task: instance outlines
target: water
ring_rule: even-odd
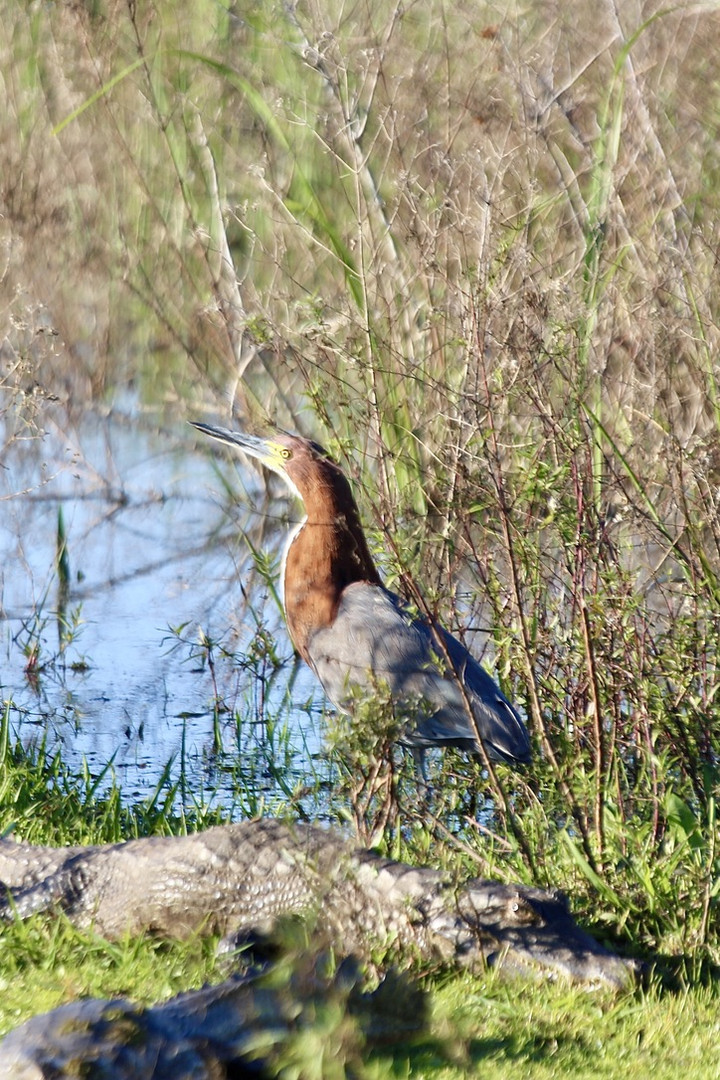
[[[237,530],[247,530],[254,546],[279,555],[286,526],[282,518],[299,512],[285,497],[269,498],[259,473],[250,464],[236,469],[226,455],[212,456],[186,424],[164,430],[150,417],[112,411],[85,415],[80,425],[47,426],[45,438],[10,441],[0,469],[0,698],[13,701],[12,724],[25,743],[45,737],[73,769],[85,762],[96,776],[110,763],[128,801],[150,796],[170,763],[170,780],[183,780],[189,793],[236,803],[238,773],[245,771],[257,794],[272,800],[279,792],[276,778],[299,783],[322,747],[322,695],[309,672],[297,669],[278,607]],[[63,601],[56,564],[58,510],[62,511],[70,570],[68,596]],[[227,514],[227,486],[252,503]],[[58,610],[71,625],[76,616],[78,627],[59,631]],[[28,654],[37,648],[37,663],[28,667]],[[215,643],[208,664],[207,638]]]

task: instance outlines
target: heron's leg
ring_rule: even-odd
[[[428,808],[432,802],[433,790],[427,772],[427,768],[426,751],[424,747],[412,746],[410,748],[415,767],[418,791],[422,802]]]

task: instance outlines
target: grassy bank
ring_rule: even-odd
[[[533,990],[517,1016],[493,979],[437,989],[440,1032],[466,992],[488,1034],[460,1038],[498,1076],[518,1061],[537,1075],[666,1066],[670,1032],[690,1018],[699,1025],[697,1076],[710,1060],[720,881],[717,840],[720,583],[717,234],[720,215],[718,116],[717,13],[652,5],[390,5],[222,6],[30,6],[7,2],[0,121],[7,160],[2,190],[0,444],[4,449],[128,394],[159,425],[205,416],[251,425],[270,419],[320,439],[348,469],[386,580],[458,631],[527,715],[535,749],[532,769],[486,776],[458,756],[448,756],[438,786],[437,827],[421,827],[409,783],[388,846],[398,856],[566,890],[586,926],[619,947],[659,963],[656,988],[618,1005],[546,987]],[[5,821],[33,840],[107,839],[187,826],[173,804],[144,816],[126,807],[119,792],[101,802],[41,771],[34,799],[52,801],[52,813],[19,815],[11,738],[6,746]],[[331,814],[372,827],[383,806],[361,805],[340,763]],[[61,944],[56,968],[80,966],[83,944]],[[339,741],[353,767],[374,751]],[[268,563],[258,558],[253,588],[267,578]]]
[[[619,994],[549,983],[508,982],[490,971],[479,977],[437,972],[420,978],[428,1020],[413,1038],[367,1054],[333,1001],[308,1031],[300,1030],[279,1057],[288,1069],[299,1068],[301,1076],[339,1076],[362,1059],[361,1076],[376,1077],[412,1075],[452,1079],[479,1070],[491,1079],[517,1075],[518,1070],[534,1077],[620,1077],[632,1070],[662,1078],[675,1076],[681,1064],[699,1079],[716,1075],[718,989],[711,980],[675,979],[670,986],[667,969],[652,973],[645,987]],[[214,954],[215,939],[194,938],[185,943],[130,938],[111,944],[89,931],[76,930],[65,918],[40,915],[4,927],[0,982],[0,1035],[28,1017],[83,996],[104,997],[126,996],[139,1003],[152,1004],[226,975]],[[123,807],[118,790],[101,797],[87,780],[67,773],[60,758],[24,750],[4,727],[0,762],[1,826],[38,841],[58,843],[108,842],[120,837],[177,832],[205,822],[189,822],[169,804]],[[328,1057],[328,1046],[339,1048],[334,1057]]]

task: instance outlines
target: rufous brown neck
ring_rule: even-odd
[[[311,476],[295,474],[292,478],[303,500],[307,517],[302,526],[291,540],[285,557],[284,580],[284,602],[287,626],[294,645],[303,658],[309,663],[308,643],[313,632],[333,624],[342,593],[348,585],[360,581],[380,585],[381,581],[368,547],[360,522],[359,513],[346,478],[335,464],[327,460]]]

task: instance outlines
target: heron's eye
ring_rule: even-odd
[[[283,459],[287,460],[292,457],[292,453],[290,449],[286,448],[280,448],[280,455]]]

